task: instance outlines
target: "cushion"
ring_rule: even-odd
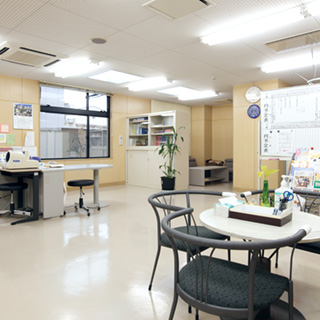
[[[201,267],[205,275],[209,260],[208,295],[208,304],[229,308],[248,308],[248,266],[224,260],[202,256],[190,262],[181,269],[179,273],[179,285],[184,291],[193,297],[197,294],[199,299],[202,291],[202,301],[206,301],[205,297],[206,287],[201,290],[201,278],[204,283],[206,277],[201,277]],[[257,269],[254,287],[255,294],[254,305],[254,310],[264,308],[277,301],[288,286],[288,279],[282,276],[273,274],[263,270]],[[195,280],[195,265],[197,270],[198,284],[196,289]]]

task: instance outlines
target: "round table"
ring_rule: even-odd
[[[264,224],[231,218],[223,217],[215,215],[214,208],[203,211],[200,215],[200,219],[203,225],[216,232],[241,239],[254,240],[272,240],[287,237],[297,232],[302,226],[307,224],[311,226],[311,232],[302,239],[301,242],[309,242],[320,241],[320,217],[312,214],[301,212],[294,212],[291,221],[281,227]]]

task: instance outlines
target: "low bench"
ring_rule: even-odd
[[[201,186],[205,186],[206,183],[212,182],[214,181],[229,182],[229,168],[226,166],[198,166],[194,167],[190,167],[189,170],[189,185]]]

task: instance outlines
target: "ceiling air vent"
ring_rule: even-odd
[[[320,44],[320,30],[316,30],[309,32],[292,36],[286,38],[280,39],[266,43],[264,44],[267,46],[271,49],[275,51],[276,53],[280,53],[294,50],[308,47]]]
[[[177,19],[198,11],[205,8],[215,5],[211,0],[174,0],[176,1],[170,0],[153,0],[148,2],[143,5],[172,19]]]
[[[0,59],[7,62],[33,67],[45,67],[50,66],[55,63],[66,57],[52,53],[45,52],[37,49],[29,48],[13,43],[6,43],[0,47]]]

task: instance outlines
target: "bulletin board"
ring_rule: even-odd
[[[261,92],[261,114],[260,137],[260,156],[280,158],[289,160],[297,149],[313,148],[320,151],[320,85],[307,85],[305,86],[299,86]]]

